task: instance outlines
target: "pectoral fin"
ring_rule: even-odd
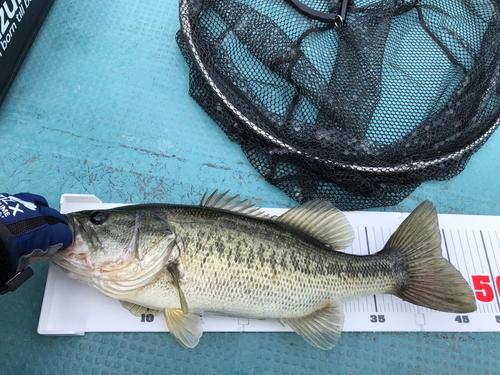
[[[147,307],[136,304],[129,302],[120,300],[121,305],[126,309],[130,311],[134,316],[140,316],[143,314],[152,314],[156,316],[160,313],[160,311],[148,308]]]
[[[193,312],[185,313],[180,309],[165,309],[164,314],[169,331],[174,336],[181,346],[186,349],[196,347],[203,332],[201,319],[199,315]]]
[[[180,270],[177,263],[170,263],[167,268],[171,275],[172,275],[174,286],[177,292],[180,301],[182,312],[186,314],[189,312],[188,305],[185,297],[180,285],[180,276],[181,278]]]
[[[297,318],[287,319],[283,319],[294,331],[305,339],[309,343],[314,346],[324,350],[331,350],[335,345],[340,337],[344,321],[343,307],[341,302],[331,302],[318,310],[306,316]]]

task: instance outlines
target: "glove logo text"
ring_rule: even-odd
[[[20,205],[23,205],[24,207],[33,211],[36,211],[36,205],[32,203],[24,201],[16,197],[10,196],[6,196],[0,193],[0,218],[5,218],[11,215],[15,217],[18,212],[24,213],[23,209],[21,209]]]

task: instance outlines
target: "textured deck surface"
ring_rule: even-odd
[[[128,203],[161,202],[196,204],[207,189],[229,189],[268,207],[290,207],[296,204],[256,174],[237,145],[230,142],[221,131],[188,96],[188,71],[173,38],[178,27],[177,1],[88,0],[83,2],[57,0],[0,111],[0,191],[13,193],[27,191],[44,195],[55,208],[62,193],[88,193],[98,195],[103,201]],[[17,292],[0,298],[0,374],[164,374],[496,374],[500,373],[500,333],[433,334],[425,333],[344,333],[334,351],[324,352],[312,347],[294,333],[205,333],[195,350],[183,350],[169,334],[87,334],[83,337],[43,337],[36,333],[48,263],[34,264],[35,276]],[[399,206],[387,209],[410,211],[423,199],[432,199],[440,213],[459,213],[500,215],[499,133],[497,132],[471,161],[463,173],[451,181],[425,183]]]

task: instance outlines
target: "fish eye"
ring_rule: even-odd
[[[93,211],[89,216],[90,220],[93,224],[98,225],[103,224],[107,219],[107,213],[103,211]]]

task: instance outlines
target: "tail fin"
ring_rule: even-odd
[[[438,226],[437,214],[434,206],[430,201],[425,201],[413,211],[393,234],[384,248],[398,249],[404,256],[408,274],[408,285],[399,292],[398,296],[411,303],[432,309],[446,312],[463,313],[476,311],[476,303],[474,295],[470,287],[457,269],[442,257],[441,238]]]

